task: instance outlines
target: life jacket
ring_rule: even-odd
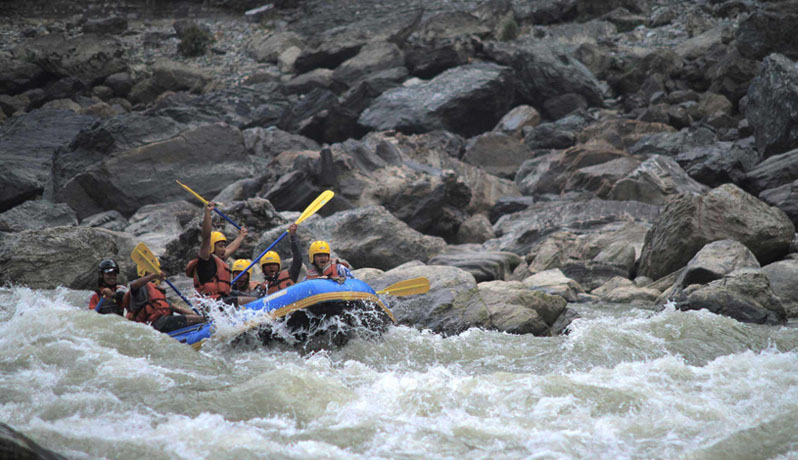
[[[286,288],[296,283],[290,278],[289,270],[285,269],[278,273],[276,279],[272,280],[267,279],[261,284],[260,288],[268,295]]]
[[[89,303],[89,308],[96,311],[101,314],[115,314],[123,316],[124,306],[120,304],[118,296],[114,295],[111,299],[103,299],[100,290],[102,288],[97,288],[91,296]],[[113,286],[103,286],[113,290],[115,294],[122,288],[126,286],[117,284]],[[99,304],[99,310],[96,308]]]
[[[159,318],[173,314],[168,301],[165,296],[165,292],[149,281],[143,288],[147,299],[135,299],[129,292],[125,294],[125,305],[128,310],[127,318],[136,322],[150,324]]]
[[[228,265],[220,258],[211,254],[212,259],[216,265],[216,273],[211,279],[203,284],[200,283],[197,272],[197,267],[199,259],[194,259],[188,263],[185,273],[188,277],[193,277],[195,289],[201,294],[216,299],[223,295],[229,295],[231,290],[232,273]]]
[[[321,273],[319,273],[315,265],[312,265],[307,271],[306,275],[305,280],[314,279],[324,277],[332,278],[334,277],[338,277],[338,263],[348,268],[352,268],[345,262],[341,261],[338,259],[331,259],[331,260]]]

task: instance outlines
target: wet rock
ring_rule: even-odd
[[[541,116],[535,108],[527,105],[521,105],[514,108],[509,112],[503,116],[494,129],[494,131],[500,132],[518,138],[522,138],[524,129],[527,127],[532,128],[541,123]]]
[[[682,267],[706,244],[716,240],[729,239],[737,240],[749,248],[763,264],[769,263],[786,255],[795,230],[793,225],[782,211],[767,205],[732,184],[725,184],[701,196],[683,195],[671,199],[657,218],[647,236],[640,259],[638,274],[657,279]]]
[[[681,310],[693,310],[706,309],[714,313],[731,317],[742,322],[775,325],[784,323],[786,319],[784,308],[779,298],[772,290],[767,276],[759,269],[741,269],[731,273],[719,280],[713,281],[706,285],[695,285],[685,290],[676,298],[676,307]]]
[[[469,64],[444,72],[428,82],[412,86],[392,89],[379,96],[360,116],[358,123],[371,130],[383,130],[394,129],[409,133],[427,132],[436,129],[443,129],[466,136],[470,136],[490,130],[503,115],[512,107],[514,95],[505,89],[511,84],[511,72],[508,68],[492,64]]]
[[[550,327],[566,310],[566,300],[558,295],[550,295],[540,291],[529,290],[521,281],[492,281],[478,283],[479,293],[485,302],[490,315],[491,329],[514,334],[532,334],[537,336],[556,335],[556,330],[553,334]]]
[[[626,200],[635,200],[656,205],[663,205],[672,196],[679,194],[689,194],[698,195],[708,192],[708,188],[689,177],[674,159],[659,155],[655,155],[642,163],[633,171],[624,178],[617,181],[612,187],[608,195],[609,199],[625,201]]]
[[[640,287],[636,286],[635,283],[623,277],[615,277],[590,292],[603,300],[603,301],[613,303],[620,303],[636,305],[653,305],[660,294],[658,290],[650,288]]]
[[[574,260],[564,264],[560,269],[567,277],[576,281],[586,290],[589,291],[598,287],[614,277],[619,276],[628,278],[631,274],[626,267],[594,260]]]
[[[19,459],[25,459],[62,460],[66,460],[66,457],[44,448],[23,434],[15,430],[4,423],[0,423],[0,451],[10,458]]]
[[[485,281],[505,280],[522,261],[519,256],[508,252],[486,251],[478,245],[450,245],[428,261],[428,265],[445,265],[458,267],[472,274],[478,283]]]
[[[74,77],[86,82],[101,81],[112,74],[126,70],[127,66],[125,59],[123,45],[117,40],[108,36],[99,36],[95,34],[86,34],[70,38],[59,34],[49,34],[34,39],[23,44],[15,50],[15,54],[53,74],[65,77]]]
[[[0,212],[5,211],[28,200],[39,196],[43,193],[52,163],[52,157],[57,150],[69,144],[81,130],[89,126],[94,122],[94,118],[65,111],[36,110],[24,115],[14,117],[0,126],[0,155],[3,159],[3,166],[0,170],[0,181],[3,185],[0,189]]]
[[[685,288],[692,284],[707,284],[724,276],[738,269],[747,268],[760,268],[760,265],[753,253],[743,244],[733,240],[726,239],[712,242],[704,246],[688,263],[673,285],[678,288]]]
[[[23,203],[0,214],[0,232],[18,232],[28,230],[34,230],[52,227],[63,226],[76,226],[78,222],[75,212],[68,206],[64,204],[53,203],[43,200],[31,200]]]
[[[472,138],[468,143],[463,157],[463,161],[480,167],[491,174],[506,178],[512,179],[523,162],[531,157],[532,153],[527,146],[514,137],[500,133],[490,132]]]
[[[60,285],[73,289],[91,290],[96,287],[98,278],[97,265],[100,260],[113,257],[120,266],[121,273],[128,276],[135,273],[135,267],[129,256],[135,244],[132,238],[127,234],[89,227],[55,227],[37,230],[31,230],[15,233],[0,233],[0,284],[9,282],[37,289],[53,289]],[[119,281],[124,282],[123,275]]]
[[[569,302],[575,301],[584,291],[579,283],[565,276],[561,270],[557,269],[553,269],[537,273],[523,279],[522,283],[526,288],[546,293],[550,295],[560,296]]]
[[[422,295],[391,299],[388,305],[394,314],[399,324],[426,329],[446,335],[455,335],[473,327],[488,329],[491,327],[491,315],[486,303],[481,296],[474,277],[467,272],[455,267],[439,266],[412,265],[401,267],[385,272],[383,276],[371,285],[378,290],[396,282],[422,276],[430,281],[430,291]]]
[[[798,282],[798,260],[781,260],[762,267],[762,272],[767,276],[773,291],[779,298],[784,306],[787,317],[792,318],[798,317],[798,291],[794,288]]]
[[[781,55],[775,54],[769,56],[763,61],[762,68],[759,74],[752,82],[748,92],[747,101],[744,111],[750,125],[753,129],[758,150],[766,157],[788,151],[798,147],[798,66],[792,61]]]

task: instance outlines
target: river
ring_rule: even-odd
[[[749,325],[703,311],[679,312],[669,308],[659,312],[622,305],[575,304],[582,317],[573,323],[570,335],[546,338],[473,330],[448,338],[406,327],[391,327],[379,340],[355,340],[337,350],[301,353],[283,346],[237,347],[212,340],[198,352],[148,327],[85,310],[87,291],[0,288],[0,419],[45,447],[73,459],[505,459],[647,458],[732,459],[798,459],[798,328]]]

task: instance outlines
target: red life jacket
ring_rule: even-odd
[[[142,288],[146,289],[146,300],[142,302],[131,302],[131,297],[130,292],[126,293],[124,303],[128,311],[127,318],[136,322],[150,324],[161,317],[173,314],[169,303],[166,299],[164,291],[160,290],[153,282],[149,282]]]
[[[109,300],[103,300],[101,306],[99,313],[114,313],[122,316],[124,307],[117,304],[117,297],[113,297]],[[89,303],[89,309],[96,310],[96,308],[102,298],[99,288],[94,291],[94,292],[90,298]],[[120,288],[124,288],[126,286],[117,284],[113,286],[103,286],[110,289],[116,293]]]
[[[311,266],[307,271],[306,275],[305,280],[314,279],[322,277],[327,277],[329,278],[338,277],[338,263],[348,268],[352,268],[345,262],[343,262],[338,259],[331,259],[330,263],[326,266],[320,275],[315,265]]]
[[[216,273],[212,279],[201,285],[197,273],[197,266],[199,259],[194,259],[188,263],[185,273],[188,277],[193,277],[195,289],[201,294],[216,299],[223,295],[229,295],[231,290],[232,273],[228,265],[221,259],[211,253],[212,260],[216,263]]]
[[[280,271],[278,275],[274,281],[266,280],[261,285],[261,289],[266,291],[267,295],[268,295],[286,288],[296,283],[290,279],[290,276],[288,269]]]

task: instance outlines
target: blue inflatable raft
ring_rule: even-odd
[[[241,332],[259,327],[258,337],[265,342],[280,338],[269,328],[262,328],[263,320],[269,318],[280,321],[297,342],[301,343],[307,340],[316,326],[331,318],[337,319],[337,326],[364,327],[372,331],[379,332],[395,319],[392,313],[381,301],[374,290],[366,283],[357,279],[348,279],[342,284],[326,279],[315,279],[298,283],[275,293],[244,305],[235,314],[234,321],[239,323]],[[169,333],[170,336],[197,349],[215,332],[213,321],[184,328]],[[342,333],[337,333],[335,344],[340,345],[349,339]]]

